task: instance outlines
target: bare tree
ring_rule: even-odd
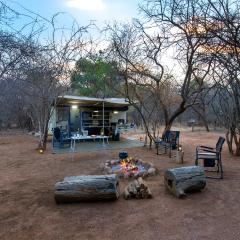
[[[208,41],[207,35],[207,31],[199,32],[199,14],[205,17],[201,10],[201,5],[196,1],[167,1],[150,1],[145,1],[145,5],[141,6],[141,11],[144,15],[144,21],[135,21],[132,26],[126,25],[114,25],[109,27],[111,35],[113,56],[118,63],[125,79],[126,91],[126,96],[130,98],[134,105],[134,99],[139,100],[136,89],[146,88],[150,89],[154,97],[152,99],[153,112],[162,112],[164,117],[165,125],[165,131],[170,129],[175,119],[188,108],[199,103],[200,93],[204,90],[205,86],[204,82],[209,80],[208,78],[211,67],[213,56],[206,56],[201,50]],[[170,71],[166,63],[166,55],[172,50],[176,53],[171,57],[175,64],[175,68],[179,69],[179,74]],[[135,84],[136,88],[132,95],[129,95],[128,88]],[[146,121],[145,126],[150,139],[154,139],[149,130]]]
[[[218,90],[216,95],[219,104],[214,106],[215,111],[219,119],[224,125],[227,130],[226,137],[230,153],[240,156],[240,79],[239,75],[240,63],[240,6],[238,1],[220,0],[214,1],[208,0],[208,8],[204,10],[208,15],[208,26],[212,26],[209,31],[209,35],[211,38],[211,42],[206,47],[206,53],[215,57],[215,65],[213,77]]]
[[[35,128],[39,133],[39,147],[45,149],[47,141],[49,120],[52,112],[52,108],[56,105],[58,97],[66,93],[70,85],[70,73],[76,59],[79,59],[83,54],[87,42],[85,38],[89,26],[81,27],[73,20],[73,24],[69,27],[62,27],[57,25],[57,19],[62,14],[55,14],[51,20],[46,19],[26,9],[27,13],[22,14],[15,11],[0,0],[0,15],[4,16],[0,22],[3,30],[0,33],[0,48],[1,52],[0,59],[0,79],[5,81],[2,84],[9,96],[16,94],[18,97],[18,101],[22,103],[22,110],[30,119]],[[21,17],[24,24],[21,28],[18,24],[15,29],[10,22]],[[1,102],[7,101],[6,94],[0,98]]]
[[[72,67],[74,66],[74,62],[82,56],[87,43],[84,40],[84,35],[87,31],[88,26],[84,27],[80,27],[74,22],[73,26],[69,29],[58,28],[55,24],[57,16],[56,14],[51,21],[52,35],[45,44],[38,45],[39,51],[36,57],[33,58],[23,76],[23,85],[22,92],[24,93],[25,97],[26,108],[32,118],[39,132],[39,147],[46,150],[49,122],[53,108],[56,107],[58,97],[64,95],[69,90],[70,84],[70,78]]]

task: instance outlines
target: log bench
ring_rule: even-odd
[[[86,201],[114,200],[118,199],[120,195],[118,187],[118,177],[114,174],[109,175],[95,175],[77,176],[65,177],[63,181],[55,183],[55,191],[54,195],[56,203],[68,203]]]
[[[206,183],[206,178],[203,167],[197,166],[190,166],[188,167],[184,167],[169,169],[165,171],[164,176],[164,183],[167,189],[178,198],[186,196],[186,193],[191,192],[200,191],[205,187]]]

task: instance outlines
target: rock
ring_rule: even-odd
[[[111,160],[110,163],[112,165],[118,164],[119,162],[119,160]]]
[[[105,166],[104,170],[107,174],[108,173],[112,172],[112,169],[110,167],[106,166]]]
[[[105,164],[103,163],[100,164],[100,169],[103,170],[105,170]]]
[[[154,167],[154,164],[153,163],[149,163],[149,167],[152,168]]]
[[[145,178],[149,175],[147,171],[145,171],[142,176],[142,178]]]
[[[151,168],[148,169],[148,173],[150,176],[154,176],[156,173],[156,169],[151,167]]]

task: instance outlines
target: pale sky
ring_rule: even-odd
[[[52,15],[58,12],[67,12],[71,15],[78,21],[79,25],[87,25],[91,20],[95,20],[97,25],[102,26],[107,22],[114,20],[121,21],[129,21],[133,18],[138,17],[138,4],[144,1],[142,0],[10,0],[4,1],[13,8],[18,10],[22,12],[21,7],[17,5],[20,4],[26,8],[47,18],[51,18]],[[67,23],[63,21],[63,25]]]
[[[144,4],[144,0],[5,0],[6,3],[14,9],[22,13],[24,12],[24,7],[50,20],[55,13],[62,12],[68,13],[76,20],[80,26],[84,26],[88,25],[90,21],[95,21],[95,24],[100,28],[104,27],[106,22],[107,23],[114,21],[130,22],[134,18],[139,18],[138,4]],[[72,25],[72,18],[66,15],[62,15],[58,20],[58,25],[59,27]],[[169,56],[165,56],[164,60],[170,68],[174,68],[175,64],[171,61],[169,61]],[[90,33],[94,35],[93,31]]]

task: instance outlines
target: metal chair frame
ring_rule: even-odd
[[[166,131],[162,139],[158,139],[155,143],[157,150],[157,155],[166,154],[167,154],[167,149],[169,149],[169,155],[170,159],[172,155],[172,150],[178,149],[179,147],[179,139],[180,131],[173,131],[167,130],[169,131]],[[164,152],[162,153],[159,152],[160,148],[164,149]]]
[[[217,142],[215,148],[207,146],[197,146],[196,150],[196,154],[195,165],[197,165],[199,164],[199,160],[203,160],[205,161],[210,160],[208,161],[213,160],[214,162],[214,167],[217,166],[217,169],[215,170],[209,170],[205,168],[205,171],[211,172],[215,172],[220,173],[220,175],[219,177],[211,176],[205,176],[208,178],[219,179],[223,179],[223,170],[222,159],[221,155],[222,147],[225,141],[225,138],[221,137],[220,136]],[[206,155],[210,154],[209,155],[209,156]]]

